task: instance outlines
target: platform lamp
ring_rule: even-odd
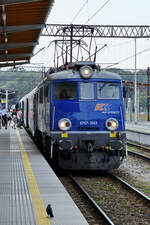
[[[150,83],[150,69],[148,66],[147,71],[147,85],[148,83],[147,90],[147,121],[150,121],[150,117],[149,113],[150,107],[150,91],[149,87]]]
[[[8,97],[10,94],[14,94],[16,92],[14,91],[10,91],[7,89],[4,91],[3,92],[1,88],[0,94],[2,94],[6,96],[6,111],[8,111]]]
[[[135,120],[135,124],[137,124],[138,120],[138,116],[137,105],[137,73],[136,69],[137,71],[136,64],[137,64],[136,57],[136,37],[135,39],[135,74],[134,89],[135,93],[134,104]]]
[[[6,93],[4,93],[3,89],[0,89],[0,102],[2,105],[2,96]]]

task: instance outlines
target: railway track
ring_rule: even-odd
[[[140,144],[138,144],[134,142],[132,142],[128,140],[127,143],[128,145],[136,147],[141,148],[147,151],[148,152],[150,152],[150,147]]]
[[[129,154],[137,157],[145,160],[146,161],[150,162],[150,157],[148,157],[138,153],[130,151],[129,149],[128,152]]]
[[[97,211],[103,218],[107,224],[114,225],[114,224],[104,211],[102,209],[96,202],[88,193],[76,180],[72,175],[68,175],[70,178],[74,183],[87,198],[90,204],[94,205],[93,206]]]
[[[150,198],[134,187],[127,182],[125,181],[121,178],[117,176],[112,173],[109,173],[112,177],[116,179],[126,187],[131,190],[137,195],[139,195],[140,198],[143,198],[143,200],[147,201],[148,204],[150,204]]]
[[[93,225],[96,224],[96,225],[101,224],[101,225],[106,224],[124,225],[129,224],[150,224],[150,198],[145,195],[120,178],[112,174],[109,174],[105,177],[101,177],[100,175],[96,175],[96,177],[84,175],[84,176],[74,175],[76,176],[69,175],[68,179],[72,180],[72,186],[66,188],[72,197],[72,189],[76,187],[76,193],[81,192],[76,196],[82,195],[82,198],[86,199],[86,203],[82,203],[80,202],[78,208],[81,204],[81,210],[87,220],[89,224]],[[99,201],[94,197],[100,195],[101,203],[103,199],[104,204],[99,204]],[[107,185],[117,191],[116,192],[112,191],[112,192],[108,189]],[[103,188],[107,190],[107,196],[103,191],[101,192]],[[65,178],[61,179],[62,183],[64,184],[66,183]],[[119,211],[118,206],[114,202],[116,198],[119,205]],[[133,216],[133,220],[132,222],[127,223],[127,219],[131,220]],[[128,206],[127,208],[124,203],[128,201]],[[99,185],[101,180],[103,186]],[[129,211],[125,212],[128,207]],[[83,213],[84,209],[86,212],[86,214]],[[90,182],[92,182],[92,188],[91,186]],[[119,199],[121,195],[121,201]],[[88,211],[90,209],[93,212]],[[137,219],[138,215],[140,218]],[[77,200],[75,198],[75,203]],[[88,204],[89,209],[87,209]],[[141,219],[143,215],[143,220]],[[135,219],[135,223],[133,222]],[[98,194],[97,192],[98,189]],[[143,211],[144,208],[144,213]],[[140,216],[139,214],[140,211]]]
[[[79,208],[90,225],[114,225],[114,224],[111,220],[98,204],[96,202],[88,193],[77,181],[71,174],[64,176],[59,176],[60,181],[61,181],[73,199],[76,204]]]
[[[150,148],[146,146],[138,144],[131,142],[127,141],[129,142],[127,142],[128,146],[137,148],[135,151],[128,150],[128,153],[131,155],[133,155],[146,161],[150,162]],[[136,151],[138,150],[137,149],[140,150],[140,153]],[[144,150],[144,154],[142,153],[141,155],[141,151],[143,152]]]

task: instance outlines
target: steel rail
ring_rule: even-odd
[[[145,160],[149,162],[150,162],[150,158],[136,152],[131,152],[133,151],[128,150],[128,153],[132,155],[137,156],[137,157]]]
[[[134,147],[142,148],[148,152],[150,152],[150,147],[139,144],[132,142],[128,140],[127,139],[127,144],[131,146],[136,146]]]
[[[150,153],[150,148],[146,146],[135,143],[128,141],[127,140],[127,144],[130,146],[136,147],[142,149],[143,149],[147,152]],[[133,152],[129,150],[128,151],[129,154],[137,156],[137,157],[145,160],[149,162],[150,160],[150,158],[142,154],[135,152]]]
[[[114,178],[118,180],[119,182],[123,184],[138,195],[145,200],[150,204],[150,198],[140,191],[125,181],[119,177],[115,175],[112,173],[107,173],[109,174]]]
[[[95,210],[99,210],[98,211],[103,217],[107,223],[107,224],[111,225],[115,225],[114,224],[111,220],[106,214],[98,205],[88,193],[75,179],[75,178],[72,177],[72,175],[68,174],[69,177],[75,184],[80,190],[85,195],[89,201],[90,203],[91,201],[92,205],[97,209]]]

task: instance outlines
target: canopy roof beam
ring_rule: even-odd
[[[17,54],[8,54],[6,55],[8,56],[2,54],[0,55],[0,59],[1,59],[5,60],[7,56],[7,60],[8,59],[11,59],[16,58],[14,59],[19,58],[30,57],[34,55],[31,53],[17,53],[19,54],[15,53]]]
[[[3,67],[7,67],[19,65],[25,64],[29,64],[29,62],[27,59],[26,61],[14,62],[16,61],[12,62],[0,63],[0,68]]]
[[[25,3],[32,2],[41,1],[39,0],[0,0],[0,5],[4,5],[15,4]]]
[[[30,47],[35,46],[39,43],[37,42],[27,42],[25,43],[15,43],[7,44],[6,47],[8,49],[21,48],[26,47]],[[0,50],[5,50],[5,44],[0,44]]]
[[[30,60],[33,54],[35,47],[38,43],[40,36],[41,30],[52,7],[54,0],[0,0],[0,57],[0,63],[4,64],[4,62],[8,63],[8,61],[19,61],[26,60]]]
[[[42,28],[43,24],[33,24],[31,25],[25,25],[11,26],[5,26],[5,32],[9,33],[20,32],[32,30],[40,30]],[[0,27],[0,33],[2,34],[4,31],[4,29],[1,25]]]

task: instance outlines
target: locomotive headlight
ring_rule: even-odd
[[[118,121],[117,120],[113,118],[109,118],[108,120],[107,118],[106,124],[106,128],[111,131],[113,131],[117,129],[118,127]]]
[[[92,76],[93,72],[93,69],[89,66],[84,66],[82,67],[81,67],[79,71],[82,78],[88,79]]]
[[[71,127],[71,121],[69,119],[65,118],[64,118],[60,120],[59,119],[58,125],[59,129],[63,131],[66,131],[70,129]]]

